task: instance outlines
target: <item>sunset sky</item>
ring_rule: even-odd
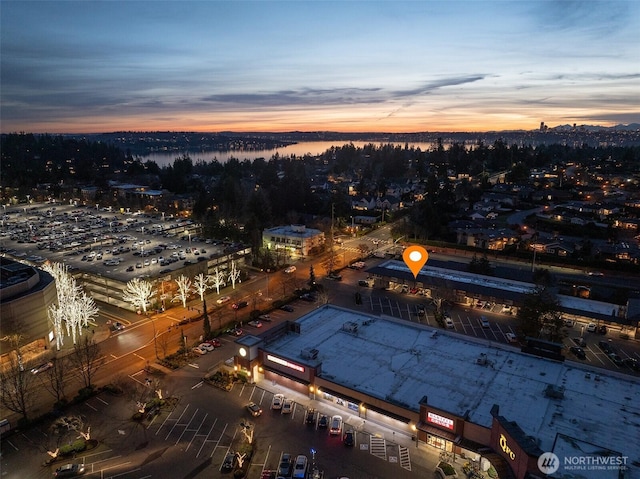
[[[549,126],[569,123],[607,125],[640,122],[640,2],[552,1],[457,2],[453,1],[288,1],[159,1],[1,1],[0,6],[1,28],[0,115],[2,132],[73,133],[127,130],[222,131],[331,131],[354,132],[478,131],[537,128],[542,120]]]

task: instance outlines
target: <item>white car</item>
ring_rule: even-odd
[[[454,329],[454,323],[451,318],[448,317],[444,320],[446,328],[450,329]]]
[[[208,352],[211,352],[215,350],[215,348],[214,346],[210,344],[205,342],[206,343],[202,343],[197,347],[204,350]]]
[[[283,394],[275,394],[272,400],[272,403],[271,408],[275,410],[279,410],[282,409],[285,398]]]
[[[596,332],[597,328],[597,327],[595,323],[589,323],[586,328],[586,331],[591,333]]]
[[[219,298],[215,301],[219,304],[222,304],[227,302],[231,300],[232,299],[228,296],[224,296]]]
[[[293,401],[290,399],[284,399],[284,400],[282,404],[282,409],[281,413],[284,414],[289,414],[292,412],[293,406]]]
[[[296,271],[296,267],[294,266],[290,266],[284,269],[284,273],[290,274]]]
[[[517,338],[516,335],[510,332],[506,332],[508,333],[505,333],[505,337],[508,343],[515,343],[517,342]]]
[[[481,316],[479,321],[482,328],[490,328],[490,324],[488,320],[485,316]]]
[[[336,415],[332,417],[330,429],[329,431],[330,435],[340,435],[342,430],[342,425],[343,421],[342,416],[338,415]]]
[[[192,349],[193,351],[194,352],[200,355],[203,355],[207,353],[207,351],[197,346]]]

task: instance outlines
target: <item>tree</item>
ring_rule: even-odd
[[[93,388],[92,380],[96,372],[104,364],[104,358],[100,353],[100,349],[97,343],[92,339],[85,335],[82,340],[74,345],[74,350],[70,357],[71,362],[76,368],[79,375],[84,384],[85,388],[89,389]]]
[[[517,318],[519,323],[519,328],[523,336],[527,336],[537,338],[543,337],[551,341],[560,342],[563,338],[563,324],[558,301],[556,295],[549,289],[541,286],[531,293],[526,295],[522,305],[518,310]]]
[[[52,275],[55,279],[58,304],[52,304],[48,309],[48,318],[52,324],[56,340],[56,344],[58,351],[63,344],[65,334],[72,337],[74,345],[78,337],[82,335],[82,328],[87,326],[90,319],[98,314],[98,308],[92,298],[86,295],[82,289],[76,282],[72,275],[68,273],[68,267],[61,263],[45,263],[43,269]]]
[[[235,289],[235,284],[238,280],[239,283],[240,272],[241,273],[239,269],[236,268],[236,264],[235,261],[232,261],[231,269],[229,275],[229,280],[231,281],[233,289]]]
[[[52,367],[36,376],[40,381],[41,385],[55,398],[56,404],[60,404],[66,402],[65,389],[65,381],[67,378],[69,361],[67,357],[61,356],[61,357],[52,359]]]
[[[0,401],[4,407],[13,412],[20,414],[25,422],[28,421],[28,414],[33,404],[33,399],[37,389],[33,387],[34,376],[29,369],[24,367],[22,360],[22,355],[18,346],[13,351],[9,353],[5,366],[0,373]]]
[[[135,278],[126,284],[126,288],[123,295],[123,300],[130,303],[140,311],[141,310],[146,313],[148,300],[151,297],[153,288],[151,283],[147,281]]]
[[[309,279],[308,283],[309,287],[314,288],[316,284],[316,278],[313,266],[312,264],[309,269]]]
[[[210,321],[208,317],[207,307],[206,303],[206,299],[204,299],[203,302],[203,338],[206,339],[210,339],[211,335],[211,326]]]
[[[193,290],[197,292],[199,296],[201,301],[204,301],[204,295],[206,291],[209,287],[209,283],[210,277],[203,274],[204,273],[199,273],[194,279]]]
[[[214,274],[213,274],[209,276],[211,284],[216,288],[217,295],[218,294],[220,293],[220,288],[226,286],[226,282],[224,281],[225,277],[224,273],[218,269],[218,267],[217,266],[214,270]]]
[[[185,308],[188,297],[192,290],[192,283],[190,279],[184,275],[180,275],[179,277],[174,280],[178,287],[178,291],[176,295],[172,301],[180,301]]]

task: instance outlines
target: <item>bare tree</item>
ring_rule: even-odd
[[[176,295],[172,301],[181,301],[183,307],[186,307],[186,302],[188,297],[192,290],[192,285],[191,281],[186,275],[181,275],[174,280],[178,287],[178,291]]]
[[[22,415],[24,420],[28,422],[28,414],[33,404],[33,399],[36,391],[33,385],[35,376],[30,371],[25,369],[22,359],[20,348],[16,347],[17,348],[9,353],[5,368],[0,373],[0,401],[4,407],[11,411]]]
[[[42,268],[55,278],[57,297],[57,303],[50,306],[48,310],[48,316],[54,330],[58,350],[62,347],[65,330],[67,336],[71,336],[75,345],[78,336],[82,336],[82,327],[86,327],[90,318],[98,314],[98,309],[93,299],[85,294],[81,287],[76,283],[75,279],[68,271],[68,267],[61,263],[45,263]]]
[[[41,373],[37,376],[41,384],[55,399],[57,403],[61,403],[66,399],[65,394],[65,382],[68,373],[69,361],[67,357],[62,356],[51,361],[52,367]]]
[[[217,294],[221,293],[220,292],[220,288],[226,286],[225,277],[224,273],[217,268],[219,267],[215,267],[214,274],[210,275],[210,280],[212,284],[216,289]]]
[[[147,303],[152,294],[153,288],[152,284],[150,282],[136,278],[135,278],[126,284],[126,288],[123,295],[123,300],[132,304],[139,310],[141,310],[146,313],[147,309]]]
[[[74,351],[70,358],[84,384],[84,387],[90,389],[93,387],[92,380],[96,372],[104,364],[104,356],[101,355],[99,346],[95,341],[87,336],[84,336],[82,340],[74,345]]]
[[[236,282],[240,282],[239,279],[241,273],[239,269],[236,268],[236,262],[232,261],[231,269],[229,275],[229,280],[231,281],[233,289],[235,289],[235,286]]]
[[[198,293],[201,301],[204,301],[204,295],[210,286],[209,282],[210,278],[209,276],[205,276],[202,272],[194,278],[194,282],[193,287],[194,291]]]
[[[157,334],[156,339],[156,343],[160,348],[162,352],[163,358],[167,358],[166,357],[168,353],[169,344],[169,340],[170,336],[169,331],[164,331],[166,332],[159,333]]]

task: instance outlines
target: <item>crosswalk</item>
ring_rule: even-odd
[[[387,453],[386,442],[384,438],[376,435],[370,435],[370,442],[369,449],[371,454],[382,459],[386,461],[387,459]]]
[[[397,446],[399,447],[400,465],[403,468],[409,471],[411,471],[411,464],[409,450],[407,447],[401,446]]]

